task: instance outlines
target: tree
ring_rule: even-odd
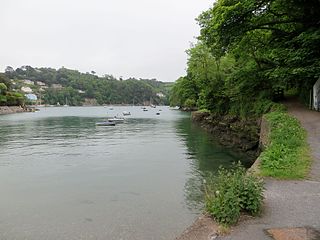
[[[4,83],[0,83],[0,94],[5,95],[6,91],[7,91],[7,87]]]
[[[201,34],[200,38],[211,48],[219,46],[225,49],[225,53],[236,52],[241,52],[244,57],[249,57],[254,60],[256,65],[255,70],[248,72],[248,77],[253,72],[258,72],[260,85],[264,85],[264,82],[270,82],[266,85],[270,90],[280,87],[284,88],[293,87],[298,87],[302,92],[304,88],[309,88],[316,80],[319,76],[319,50],[320,32],[319,28],[320,22],[320,2],[316,0],[305,1],[299,0],[287,1],[283,0],[263,1],[247,0],[242,1],[228,0],[221,0],[216,2],[212,8],[202,14],[198,19],[201,27]]]

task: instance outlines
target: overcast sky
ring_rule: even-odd
[[[195,42],[194,37],[199,34],[199,28],[195,20],[198,15],[212,5],[213,0],[27,0],[2,0],[0,11],[0,29],[1,33],[0,50],[0,70],[3,71],[7,65],[16,68],[26,64],[35,67],[48,67],[59,68],[63,66],[67,68],[76,69],[82,72],[96,71],[98,75],[111,74],[117,77],[155,78],[162,81],[174,81],[180,76],[185,74],[187,56],[185,50],[190,47],[190,42]]]

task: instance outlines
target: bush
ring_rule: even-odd
[[[238,220],[242,211],[246,212],[252,215],[255,215],[259,213],[261,209],[263,197],[263,184],[262,180],[255,176],[247,174],[245,168],[238,164],[228,170],[221,168],[218,170],[218,175],[210,179],[206,186],[206,209],[214,218],[219,224],[228,225],[235,224]]]
[[[25,99],[23,95],[19,93],[13,92],[7,92],[6,97],[7,102],[6,100],[6,102],[8,106],[17,106],[21,105],[20,106],[24,104]]]
[[[185,101],[184,105],[185,107],[190,108],[191,108],[196,106],[196,101],[193,99],[189,98]]]
[[[2,95],[0,95],[0,106],[5,105],[6,105],[7,101],[7,100],[6,96]]]
[[[272,112],[266,115],[266,118],[270,126],[269,144],[264,152],[260,155],[262,175],[288,179],[296,179],[303,178],[307,172],[310,164],[310,159],[306,153],[308,152],[308,146],[306,142],[306,134],[304,129],[300,125],[299,121],[285,112]]]

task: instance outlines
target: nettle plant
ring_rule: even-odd
[[[217,176],[211,177],[208,180],[205,187],[206,199],[206,209],[208,213],[212,215],[215,220],[219,223],[226,226],[234,224],[237,222],[242,211],[252,215],[256,215],[260,213],[263,200],[263,183],[262,179],[252,175],[247,174],[246,169],[239,163],[234,165],[231,169],[220,168],[218,172]]]

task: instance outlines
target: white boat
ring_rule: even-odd
[[[99,126],[115,126],[115,122],[108,121],[104,121],[102,122],[97,122],[96,125]]]
[[[124,118],[115,116],[115,117],[107,119],[109,122],[119,123],[123,123],[125,119]]]
[[[123,115],[126,116],[131,115],[131,113],[127,111],[123,111]]]

